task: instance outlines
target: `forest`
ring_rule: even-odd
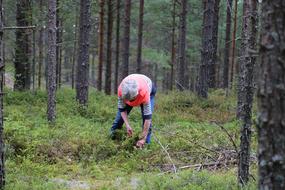
[[[158,190],[221,190],[238,189],[281,190],[285,188],[285,1],[281,0],[0,0],[0,190],[81,190],[90,189],[115,190],[119,189]]]

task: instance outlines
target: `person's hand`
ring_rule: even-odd
[[[137,141],[136,146],[138,148],[143,148],[145,143],[145,139],[140,139],[142,140]]]
[[[133,133],[133,129],[129,126],[125,127],[127,128],[127,133],[128,137],[131,137]]]

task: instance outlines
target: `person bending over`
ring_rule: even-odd
[[[144,75],[140,74],[132,74],[124,78],[120,84],[118,88],[118,111],[114,122],[111,128],[111,137],[113,137],[116,129],[121,129],[124,123],[125,123],[127,133],[130,138],[133,134],[133,130],[129,123],[128,116],[133,107],[141,106],[142,122],[142,133],[140,134],[140,138],[136,143],[136,147],[142,148],[145,143],[149,144],[151,139],[152,121],[152,116],[154,108],[154,104],[156,89],[150,78]]]

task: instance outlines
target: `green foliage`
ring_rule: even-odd
[[[218,159],[220,151],[229,151],[234,149],[232,143],[224,132],[212,122],[214,118],[217,123],[224,123],[224,127],[229,131],[237,145],[239,133],[238,123],[232,121],[234,117],[235,98],[231,96],[226,98],[222,91],[212,92],[208,100],[201,100],[193,94],[174,92],[167,95],[157,94],[155,113],[153,119],[153,134],[152,143],[141,150],[133,148],[141,131],[140,109],[134,109],[130,116],[130,122],[136,134],[131,138],[127,138],[124,128],[117,132],[117,138],[112,141],[109,135],[110,128],[116,113],[117,98],[113,96],[105,96],[102,92],[91,91],[87,109],[81,110],[75,100],[75,93],[70,89],[63,89],[57,92],[57,117],[56,122],[52,127],[46,120],[46,96],[45,92],[38,91],[34,93],[28,92],[13,92],[9,91],[5,97],[5,129],[7,181],[7,189],[69,189],[67,181],[85,181],[91,188],[95,186],[99,189],[132,189],[136,187],[140,189],[237,189],[235,173],[235,166],[229,165],[230,170],[222,168],[212,171],[203,170],[199,172],[190,170],[180,171],[177,175],[168,173],[172,167],[170,160],[159,144],[160,143],[166,147],[173,161],[177,167],[200,163],[210,162],[209,158]],[[250,189],[255,189],[255,182],[250,182]],[[253,150],[257,146],[253,138]],[[63,184],[55,179],[66,180]],[[254,176],[257,171],[253,170]]]

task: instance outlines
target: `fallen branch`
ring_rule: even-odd
[[[154,138],[159,144],[167,155],[169,159],[172,164],[174,172],[177,173],[177,170],[175,165],[173,161],[170,156],[170,155],[166,149],[155,135],[153,135]]]
[[[196,164],[183,166],[179,167],[179,169],[183,169],[194,168],[199,167],[199,168],[203,167],[207,167],[216,166],[214,167],[221,165],[234,164],[238,163],[235,161],[225,162],[221,162],[217,161],[217,162],[204,163],[200,164]]]
[[[232,137],[229,133],[226,129],[224,129],[226,128],[221,125],[215,122],[213,122],[215,125],[219,127],[226,133],[233,145],[236,153],[237,153],[238,156],[239,154],[238,148],[234,141]]]

